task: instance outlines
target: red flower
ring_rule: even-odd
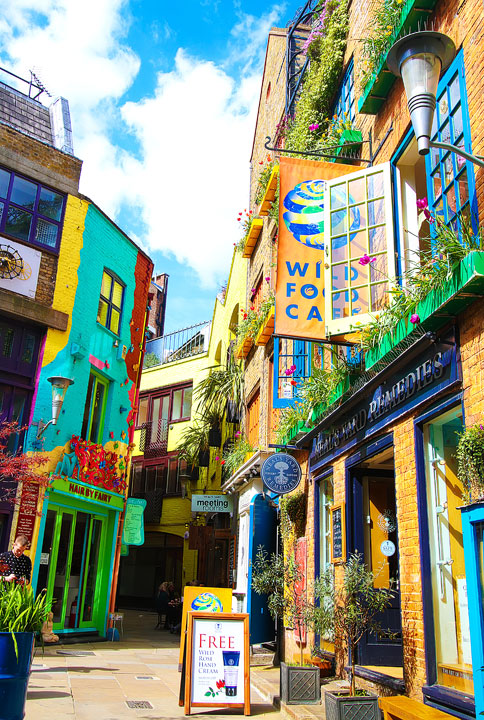
[[[243,318],[244,320],[247,319],[247,313],[244,313]]]
[[[223,680],[217,680],[216,682],[216,686],[219,690],[223,688],[225,685],[225,681]]]
[[[297,381],[293,380],[291,382],[292,387],[293,386],[297,386]]]
[[[241,218],[239,217],[238,216],[237,221],[241,221]]]
[[[224,465],[225,464],[225,460],[222,460],[221,463],[221,465]]]

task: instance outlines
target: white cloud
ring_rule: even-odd
[[[29,68],[38,68],[39,75],[50,92],[68,98],[73,122],[75,153],[84,160],[81,189],[115,219],[128,203],[131,226],[126,231],[143,239],[143,245],[172,255],[181,263],[188,264],[197,272],[203,286],[213,285],[227,273],[234,244],[240,235],[237,213],[248,204],[249,160],[260,85],[260,71],[269,28],[278,20],[285,6],[277,5],[260,18],[238,13],[238,22],[232,30],[226,62],[221,67],[206,59],[195,58],[180,47],[176,54],[172,71],[157,74],[156,87],[137,102],[123,102],[123,96],[132,85],[141,62],[126,40],[131,18],[129,0],[18,0],[0,7],[0,61],[23,77]],[[166,36],[174,30],[161,20],[156,30]],[[129,134],[137,139],[138,149],[127,151]]]

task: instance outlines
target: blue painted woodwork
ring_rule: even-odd
[[[255,559],[259,546],[263,546],[269,555],[276,552],[276,542],[277,534],[276,529],[277,515],[276,510],[265,498],[262,494],[258,494],[251,500],[249,527],[249,557],[247,603],[247,612],[250,616],[249,622],[250,644],[257,644],[263,642],[275,640],[275,622],[269,614],[266,596],[255,593],[252,588],[252,564]]]

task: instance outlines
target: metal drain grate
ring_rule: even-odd
[[[90,651],[76,651],[60,650],[55,651],[58,655],[71,656],[77,657],[84,656],[94,656],[96,652]]]
[[[129,700],[125,702],[129,709],[153,709],[153,705],[148,701],[146,700]]]

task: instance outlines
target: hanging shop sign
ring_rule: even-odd
[[[122,544],[129,545],[135,545],[139,546],[144,544],[144,513],[147,503],[145,499],[133,498],[128,498],[126,502],[126,508],[122,538]]]
[[[268,457],[264,462],[261,469],[261,478],[268,489],[278,494],[285,494],[292,491],[299,485],[301,478],[301,467],[294,457],[286,453],[277,453]]]
[[[226,495],[192,495],[191,502],[191,508],[192,512],[233,512],[233,497]]]
[[[42,253],[26,246],[0,237],[0,288],[5,289],[30,298],[34,299],[37,290],[38,278]]]
[[[16,532],[16,535],[23,535],[27,538],[29,543],[32,541],[36,517],[37,517],[37,507],[39,495],[39,485],[35,483],[25,482],[23,485],[21,494]]]
[[[326,181],[354,171],[354,167],[340,164],[283,157],[280,161],[280,198],[276,296],[275,334],[304,339],[325,338],[324,308],[324,274],[325,266],[324,243],[324,200]]]
[[[224,613],[215,617],[209,614],[196,612],[189,614],[188,629],[185,694],[185,714],[189,715],[192,707],[225,707],[244,708],[244,715],[250,715],[249,627],[249,614],[240,614]]]
[[[402,366],[398,371],[391,372],[386,375],[382,373],[378,384],[369,383],[356,395],[350,411],[344,412],[345,404],[337,414],[337,421],[330,424],[322,423],[324,427],[315,437],[310,458],[312,471],[319,465],[398,419],[407,411],[414,409],[433,396],[446,391],[453,383],[460,379],[460,368],[458,363],[454,331],[446,335],[442,341],[432,343],[413,358],[412,362]]]
[[[49,486],[52,490],[66,494],[83,500],[87,500],[108,507],[118,511],[122,510],[124,506],[124,498],[115,493],[111,492],[83,483],[71,480],[67,478],[52,476]]]

